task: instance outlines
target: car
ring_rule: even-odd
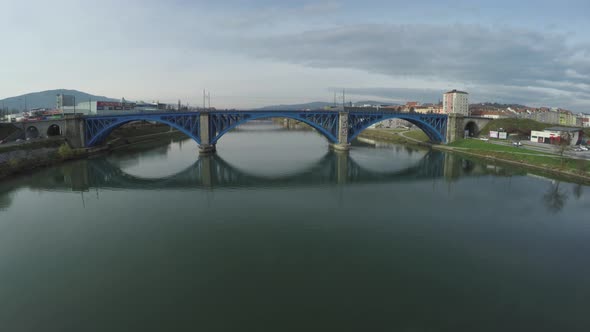
[[[575,152],[580,152],[585,150],[580,149],[582,148],[577,147],[575,148],[574,149]]]
[[[512,145],[516,147],[518,147],[522,146],[522,143],[519,141],[515,142],[513,142]]]
[[[584,151],[588,151],[589,150],[588,147],[581,145],[580,144],[579,148]]]

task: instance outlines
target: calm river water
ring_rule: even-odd
[[[348,156],[329,152],[326,140],[313,132],[285,131],[267,122],[243,126],[221,138],[216,157],[198,158],[196,142],[168,139],[98,158],[69,163],[0,183],[0,331],[424,331],[590,331],[590,188],[531,175],[524,171],[464,160],[456,156],[399,146],[356,143]]]

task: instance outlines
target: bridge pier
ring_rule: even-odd
[[[216,152],[216,148],[215,144],[211,144],[211,137],[210,128],[211,126],[209,113],[204,112],[200,113],[199,124],[199,136],[200,141],[199,148],[199,155],[208,155],[212,154]]]
[[[67,115],[64,120],[65,124],[65,128],[62,130],[62,134],[66,137],[68,144],[73,148],[83,148],[86,146],[85,135],[85,122],[81,115]]]
[[[452,113],[448,115],[447,128],[446,138],[447,144],[452,143],[460,139],[464,136],[463,130],[464,116],[460,114]]]
[[[349,112],[339,112],[338,125],[338,143],[334,143],[330,144],[330,148],[337,152],[346,152],[350,150],[350,143],[348,142],[349,126],[348,127],[349,119]]]

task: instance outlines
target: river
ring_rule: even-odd
[[[533,175],[524,170],[464,159],[441,152],[415,149],[405,146],[356,142],[348,155],[330,152],[324,138],[312,131],[286,131],[267,121],[245,125],[222,137],[215,156],[199,158],[197,146],[192,140],[168,138],[87,160],[74,161],[0,183],[0,331],[430,331],[588,331],[590,317],[590,187]]]

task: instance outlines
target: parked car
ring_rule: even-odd
[[[588,147],[581,145],[580,144],[579,148],[584,151],[588,151],[589,150]]]
[[[523,144],[519,141],[511,143],[513,144],[513,146],[517,147],[521,147],[522,145]]]

